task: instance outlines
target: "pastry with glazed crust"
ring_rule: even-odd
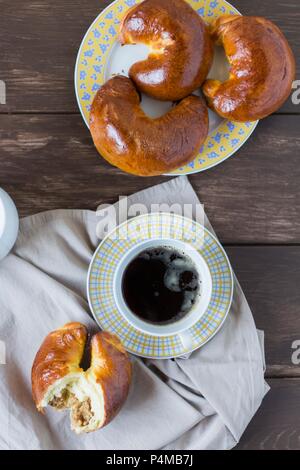
[[[232,15],[219,17],[213,24],[211,28],[211,34],[215,43],[223,45],[230,65],[230,77],[224,82],[208,79],[203,86],[203,91],[211,108],[218,114],[227,119],[243,122],[261,119],[271,114],[281,107],[290,94],[295,74],[295,62],[293,54],[285,37],[278,27],[270,21],[264,18]]]
[[[96,95],[93,102],[90,115],[90,129],[94,143],[99,153],[110,163],[126,172],[142,176],[152,176],[170,172],[189,162],[195,157],[208,134],[208,113],[206,105],[202,99],[192,95],[182,100],[166,114],[158,118],[153,119],[146,115],[140,106],[140,96],[131,80],[123,76],[115,76],[103,85]]]
[[[100,332],[94,335],[91,341],[91,364],[89,369],[85,371],[80,367],[87,339],[87,331],[84,325],[80,323],[69,323],[61,328],[49,334],[45,339],[36,355],[32,369],[32,388],[33,398],[39,411],[44,413],[44,408],[49,405],[59,410],[71,409],[71,427],[77,434],[94,431],[106,425],[114,418],[121,408],[127,397],[131,380],[131,363],[128,355],[117,337],[107,332]]]
[[[213,45],[207,28],[203,20],[189,4],[183,0],[147,0],[131,8],[126,15],[122,22],[119,37],[121,44],[131,44],[142,43],[149,47],[150,53],[146,60],[138,62],[132,65],[129,71],[129,75],[141,92],[160,100],[177,101],[187,96],[200,87],[207,76],[213,60]]]

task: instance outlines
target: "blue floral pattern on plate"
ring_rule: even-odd
[[[88,126],[89,115],[93,99],[97,91],[105,81],[105,70],[109,60],[111,50],[118,38],[118,29],[123,17],[127,10],[143,0],[116,0],[103,11],[97,17],[88,30],[79,49],[75,71],[75,88],[78,104],[84,120]],[[239,123],[223,120],[219,126],[213,131],[209,135],[194,161],[176,170],[171,174],[178,175],[196,173],[212,167],[222,162],[232,155],[243,145],[253,132],[258,122]],[[218,17],[225,14],[240,14],[235,8],[224,0],[186,0],[208,24]]]

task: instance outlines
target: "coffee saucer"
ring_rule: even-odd
[[[121,340],[124,346],[130,353],[147,358],[164,359],[183,356],[201,347],[214,336],[224,323],[231,305],[233,293],[233,274],[227,255],[215,237],[202,225],[192,220],[178,215],[167,213],[152,213],[139,216],[125,222],[117,227],[105,237],[98,247],[93,257],[88,271],[87,292],[90,307],[95,319],[101,328],[117,335]],[[202,315],[187,331],[192,340],[188,346],[182,341],[182,334],[163,335],[149,334],[137,328],[120,312],[114,290],[116,273],[122,261],[128,252],[146,240],[166,240],[166,239],[183,241],[197,251],[207,266],[211,279],[211,292],[207,308]]]

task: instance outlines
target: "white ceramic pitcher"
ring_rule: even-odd
[[[18,233],[19,225],[19,219],[17,210],[15,204],[11,198],[4,190],[0,188],[0,260],[7,256],[13,247],[16,241]]]

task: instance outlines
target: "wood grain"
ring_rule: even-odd
[[[245,450],[249,449],[253,450],[257,449],[262,450],[300,450],[300,423],[299,419],[300,413],[300,379],[273,379],[268,381],[271,389],[265,398],[261,407],[249,425],[239,444],[235,449]]]
[[[236,275],[242,287],[255,319],[256,327],[265,331],[265,351],[267,367],[266,375],[269,377],[300,376],[300,365],[293,364],[292,359],[293,352],[292,343],[296,340],[300,341],[300,246],[282,246],[244,247],[225,247]]]
[[[292,341],[300,339],[300,245],[300,212],[300,161],[300,105],[294,105],[290,98],[277,114],[261,122],[251,138],[236,155],[217,167],[190,178],[220,239],[224,243],[235,271],[250,305],[258,328],[264,329],[268,380],[271,390],[243,436],[237,449],[300,449],[300,367],[292,363]],[[77,51],[85,31],[99,12],[109,4],[110,0],[6,0],[1,0],[0,29],[1,40],[0,79],[5,81],[7,88],[7,105],[0,105],[0,185],[13,195],[22,217],[44,210],[63,208],[82,208],[95,209],[100,203],[115,202],[117,195],[126,195],[164,181],[165,177],[145,179],[127,175],[105,163],[93,148],[90,136],[79,115],[74,93],[73,76]],[[283,30],[291,45],[297,59],[297,77],[300,81],[300,17],[299,0],[231,0],[243,14],[264,16],[274,21]]]
[[[95,209],[101,203],[114,202],[119,195],[126,195],[166,180],[166,177],[144,178],[127,175],[109,165],[99,156],[94,148],[88,131],[79,116],[46,116],[42,115],[26,116],[15,115],[9,116],[2,116],[0,118],[0,185],[10,192],[15,200],[22,216],[57,208],[84,208]],[[299,188],[300,172],[299,158],[300,140],[299,132],[300,116],[272,116],[261,123],[244,147],[235,155],[222,164],[208,171],[192,176],[190,180],[204,204],[208,215],[223,243],[300,243],[300,192]]]
[[[73,76],[76,57],[78,48],[87,29],[96,16],[111,2],[107,0],[38,0],[1,0],[0,27],[1,37],[0,79],[5,81],[7,86],[7,106],[0,106],[0,113],[41,112],[45,113],[78,112],[74,94]],[[290,42],[297,59],[297,75],[300,80],[300,48],[299,25],[300,13],[298,0],[290,0],[286,2],[279,0],[232,0],[233,4],[244,14],[265,16],[274,21],[280,26]],[[300,105],[293,105],[290,98],[279,112],[299,113]]]

